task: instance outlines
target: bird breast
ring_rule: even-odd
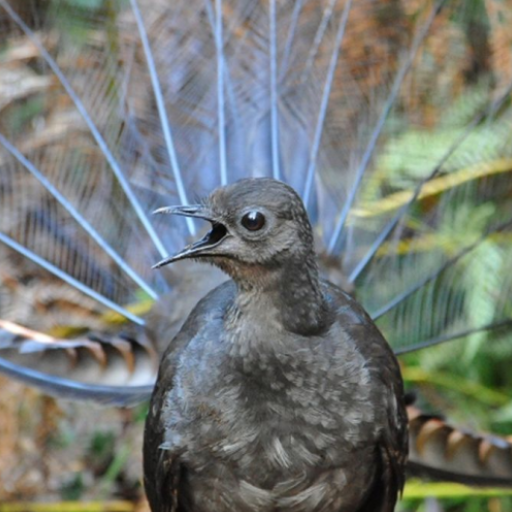
[[[181,445],[201,446],[201,451],[218,458],[234,461],[242,466],[257,463],[264,471],[315,466],[321,461],[330,464],[342,463],[345,455],[357,447],[365,445],[374,437],[375,413],[382,399],[369,384],[372,377],[361,355],[354,344],[340,342],[342,333],[334,332],[337,341],[333,342],[327,337],[318,338],[293,336],[260,324],[247,329],[224,329],[221,336],[201,334],[186,347],[179,364],[174,386],[169,395],[169,430],[179,434]]]

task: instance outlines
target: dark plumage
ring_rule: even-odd
[[[145,486],[153,512],[293,511],[298,512],[391,512],[402,487],[407,450],[407,427],[400,371],[394,355],[370,318],[350,296],[319,278],[311,227],[300,197],[288,186],[272,179],[252,179],[215,190],[202,206],[164,208],[159,211],[205,218],[212,223],[213,228],[203,239],[156,266],[185,258],[203,259],[223,269],[232,279],[215,289],[200,301],[164,354],[146,425],[144,453]]]

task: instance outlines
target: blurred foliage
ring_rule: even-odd
[[[403,357],[405,379],[414,387],[418,387],[441,410],[456,421],[506,435],[512,432],[511,414],[512,378],[509,368],[512,357],[512,339],[510,334],[494,331],[478,333],[456,341]],[[457,200],[447,212],[445,218],[436,219],[435,234],[422,245],[421,238],[412,240],[417,250],[432,251],[436,244],[440,250],[449,252],[483,236],[489,217],[509,213],[512,205],[510,196],[504,195],[501,202],[495,200],[483,202],[471,192],[471,187],[486,180],[488,188],[500,186],[500,174],[504,173],[507,180],[512,180],[512,160],[497,168],[490,163],[496,154],[511,156],[512,148],[509,143],[510,127],[499,115],[482,120],[471,134],[443,165],[443,176],[437,179],[440,184],[431,187],[433,192],[430,200],[438,201],[441,194],[449,195],[453,189],[466,187],[470,192],[456,195]],[[409,190],[417,179],[418,160],[407,160],[408,153],[417,157],[421,149],[426,150],[420,166],[432,169],[442,157],[448,153],[454,139],[458,138],[481,107],[480,85],[474,85],[446,110],[436,126],[429,132],[411,131],[389,140],[382,160],[378,163],[372,184],[374,197],[383,189],[394,190],[397,201],[394,206],[387,195],[387,203],[390,208],[399,208],[410,196]],[[510,237],[497,235],[488,239],[465,259],[464,272],[451,282],[452,292],[464,297],[465,316],[474,320],[474,325],[483,325],[494,321],[495,302],[501,286],[510,271],[510,262],[507,258],[512,242]],[[379,198],[367,201],[366,211],[379,211]],[[421,196],[416,217],[418,223],[422,222]],[[469,173],[461,179],[464,169],[477,169],[481,172]],[[400,248],[405,251],[415,250],[411,245]],[[512,313],[512,296],[507,307]],[[413,145],[417,146],[416,150],[406,151]],[[400,195],[406,193],[403,201]]]

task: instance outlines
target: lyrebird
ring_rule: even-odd
[[[103,373],[110,387],[84,371],[81,384],[50,377],[52,372],[65,378],[68,369],[55,364],[56,351],[45,375],[29,372],[30,360],[6,350],[3,370],[51,390],[123,404],[148,395],[155,377],[152,341],[160,354],[197,300],[217,283],[218,276],[197,269],[157,274],[150,267],[198,231],[200,224],[190,219],[168,223],[148,215],[156,207],[187,202],[242,177],[271,175],[292,185],[301,195],[313,224],[324,273],[358,298],[399,353],[469,336],[474,348],[495,337],[505,339],[510,321],[511,278],[505,267],[511,251],[506,236],[511,229],[509,164],[510,82],[495,56],[510,54],[501,38],[489,36],[499,30],[500,13],[489,12],[485,22],[458,0],[412,7],[401,1],[187,1],[168,2],[156,0],[86,7],[58,0],[33,6],[0,0],[2,35],[2,84],[0,130],[0,239],[3,243],[5,299],[2,306],[5,332],[33,338],[31,348],[44,346],[20,325],[51,334],[55,323],[73,326],[68,332],[103,332],[92,340],[75,339],[73,351],[88,346],[121,353],[129,360],[131,347],[136,347],[136,372]],[[471,456],[461,478],[470,479],[481,471],[500,482],[511,478],[500,462],[508,447],[495,446],[481,459]],[[120,340],[102,312],[111,308],[136,326],[151,325]],[[129,307],[142,296],[157,303],[147,319]],[[437,472],[446,476],[461,464],[454,459],[438,463]],[[159,310],[167,312],[167,326],[150,322]],[[440,425],[437,435],[448,442],[451,431]],[[480,442],[457,444],[478,451]],[[79,299],[68,287],[79,289],[88,299]],[[45,370],[44,361],[35,362],[35,369]],[[47,313],[35,315],[45,305]]]

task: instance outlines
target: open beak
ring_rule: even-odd
[[[212,229],[200,240],[189,245],[175,255],[168,257],[153,265],[152,269],[157,269],[179,260],[204,256],[212,256],[210,250],[216,247],[220,244],[227,234],[227,230],[225,226],[216,220],[214,215],[208,207],[201,205],[191,205],[187,206],[174,206],[159,208],[152,213],[157,214],[170,214],[198,218],[209,221],[212,225]]]

